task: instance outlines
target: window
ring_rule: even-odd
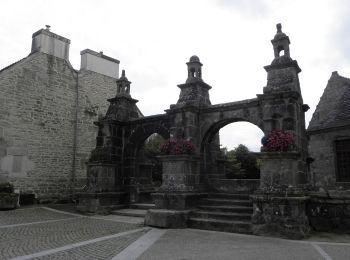
[[[350,138],[347,139],[335,140],[336,159],[337,175],[337,181],[340,182],[350,182]]]

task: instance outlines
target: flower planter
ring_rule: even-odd
[[[300,154],[297,152],[263,152],[258,154],[261,160],[260,173],[261,179],[260,188],[265,188],[277,186],[296,186],[301,184],[305,184],[306,180],[306,164],[300,158]]]
[[[163,172],[162,177],[162,184],[160,188],[160,192],[191,192],[195,191],[198,187],[199,183],[199,158],[192,155],[165,155],[157,157],[161,160]]]

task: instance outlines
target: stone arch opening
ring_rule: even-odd
[[[150,185],[153,187],[159,187],[162,182],[162,166],[161,162],[157,157],[160,153],[160,146],[164,143],[166,139],[158,133],[153,133],[141,144],[137,147],[135,159],[136,165],[135,172],[135,176],[140,184],[145,185]]]
[[[129,143],[132,148],[133,152],[132,151],[133,156],[136,156],[143,145],[148,138],[154,134],[158,134],[160,136],[165,140],[170,138],[170,132],[168,128],[161,124],[145,124],[147,125],[142,125],[138,126],[132,131],[130,136]]]
[[[140,202],[151,202],[151,193],[155,192],[157,186],[161,185],[161,172],[157,174],[160,176],[154,176],[155,171],[161,171],[161,163],[157,162],[156,158],[150,158],[153,156],[145,151],[145,144],[153,138],[157,138],[165,141],[170,137],[170,133],[167,127],[159,123],[149,123],[147,124],[142,124],[135,127],[131,132],[128,146],[129,154],[128,159],[131,169],[129,172],[131,179],[131,183],[135,184],[139,187],[133,195],[133,200]],[[155,153],[153,157],[157,155]]]
[[[264,135],[263,129],[259,126],[245,119],[239,118],[232,118],[228,119],[221,120],[212,124],[205,133],[200,145],[201,160],[200,171],[202,180],[210,184],[215,183],[211,180],[225,180],[229,178],[234,179],[256,179],[255,175],[251,173],[251,177],[248,173],[241,172],[242,176],[241,178],[235,177],[228,177],[226,173],[225,167],[227,167],[227,162],[225,158],[222,153],[221,146],[221,137],[219,134],[220,130],[229,125],[233,125],[233,127],[235,123],[244,123],[255,130],[254,132],[259,134],[255,137],[256,143],[256,148],[254,152],[259,152],[261,144],[261,139]],[[258,181],[256,181],[254,185],[258,185]]]

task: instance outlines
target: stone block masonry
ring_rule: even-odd
[[[1,160],[1,171],[7,174],[11,183],[22,192],[35,192],[38,196],[67,194],[68,183],[72,170],[72,154],[75,114],[76,84],[74,79],[76,74],[68,65],[66,61],[43,53],[38,52],[26,58],[8,69],[1,72],[0,85],[2,101],[0,107],[1,112],[0,125],[4,130],[2,141],[3,156]],[[26,162],[30,162],[30,168]]]
[[[92,123],[97,120],[99,114],[105,114],[108,106],[107,98],[115,96],[116,92],[116,77],[111,77],[89,70],[83,69],[79,71],[74,70],[68,60],[38,50],[20,61],[0,70],[0,179],[10,181],[22,193],[35,193],[39,199],[60,199],[67,198],[75,189],[83,186],[86,182],[86,162],[90,152],[94,147],[98,128]]]

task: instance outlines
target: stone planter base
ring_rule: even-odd
[[[15,193],[0,193],[0,209],[14,209],[18,207],[19,205],[19,194]]]
[[[195,192],[199,190],[200,183],[199,168],[199,158],[195,156],[189,155],[167,155],[163,156],[157,156],[162,163],[162,168],[163,172],[162,177],[162,184],[159,190],[162,192],[181,192],[188,193]]]
[[[309,193],[310,199],[307,209],[307,213],[309,217],[311,227],[316,231],[327,232],[350,233],[350,191],[346,191],[328,190],[328,192],[317,192]]]
[[[147,211],[147,213],[145,217],[145,225],[163,228],[186,228],[187,226],[188,218],[190,211],[178,211],[174,210],[156,209],[152,209]]]
[[[77,210],[83,212],[88,213],[92,213],[103,212],[111,210],[115,207],[119,205],[123,204],[124,199],[125,195],[125,192],[103,192],[99,193],[81,193],[77,194],[77,195],[79,202],[77,206]]]
[[[155,193],[151,194],[154,202],[157,209],[183,210],[190,209],[196,207],[198,204],[200,199],[207,196],[207,194],[205,193],[171,193],[166,192],[164,193]]]
[[[261,184],[260,188],[275,186],[295,186],[306,183],[306,164],[300,158],[300,154],[296,152],[263,152],[258,154],[258,155],[261,160],[260,174]]]
[[[306,202],[310,199],[306,196],[288,196],[288,194],[279,193],[281,194],[256,194],[251,196],[253,203],[253,214],[252,218],[253,228],[253,234],[260,235],[269,235],[281,237],[285,237],[291,239],[302,239],[309,236],[310,228],[308,218],[306,214]]]

